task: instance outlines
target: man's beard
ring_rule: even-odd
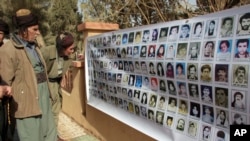
[[[243,27],[242,25],[242,30],[246,30],[245,31],[249,29],[249,25],[244,25]]]

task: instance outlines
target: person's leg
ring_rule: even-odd
[[[37,116],[35,117],[31,117],[27,118],[17,119],[16,120],[17,129],[20,141],[43,141],[42,136],[43,136],[40,124],[41,116]]]
[[[44,136],[43,141],[56,141],[57,139],[57,129],[55,123],[54,117],[53,117],[51,105],[49,97],[49,92],[47,83],[42,83],[44,84],[39,85],[39,90],[40,94],[42,91],[44,95],[40,95],[39,103],[41,108],[43,112],[41,122],[41,126]]]
[[[4,120],[4,115],[5,117],[4,113],[4,109],[1,101],[0,102],[0,141],[2,141],[3,134]]]
[[[55,82],[51,83],[50,81],[49,86],[50,84],[52,98],[51,101],[52,107],[52,111],[54,118],[56,126],[56,127],[58,126],[59,114],[61,112],[62,104],[62,99],[59,89],[60,87],[58,83]]]

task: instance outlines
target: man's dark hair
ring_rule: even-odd
[[[237,49],[238,48],[239,43],[243,43],[246,42],[247,44],[247,49],[249,45],[249,40],[247,39],[239,39],[236,44]]]
[[[247,19],[250,18],[250,13],[246,13],[240,17],[240,24],[241,24],[243,19]]]
[[[220,131],[217,132],[217,137],[223,138],[224,140],[225,136],[225,133],[224,132],[220,130]]]
[[[236,69],[235,73],[236,77],[238,75],[238,71],[241,70],[243,70],[245,75],[246,71],[245,67],[241,66],[240,66]]]
[[[233,23],[233,18],[231,17],[226,17],[228,18],[224,18],[222,24],[223,25],[225,25],[226,21],[231,21],[232,25]]]
[[[234,94],[234,100],[238,94],[239,95],[240,95],[242,100],[243,96],[244,95],[240,92],[237,92],[235,93]]]
[[[185,24],[181,26],[183,27],[181,28],[186,27],[190,30],[190,26],[188,24]]]
[[[190,64],[192,65],[189,65],[188,70],[190,71],[191,68],[195,68],[195,72],[196,70],[196,66],[194,64]]]
[[[212,49],[214,49],[214,42],[212,41],[208,41],[207,43],[206,41],[205,47],[206,49],[206,47],[210,42],[212,45]]]
[[[201,72],[203,72],[204,69],[209,69],[210,73],[211,71],[211,65],[210,67],[207,63],[205,66],[204,64],[201,68]]]

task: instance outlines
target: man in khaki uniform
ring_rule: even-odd
[[[51,100],[52,106],[52,110],[56,124],[57,127],[58,123],[58,117],[62,107],[62,93],[60,84],[63,76],[64,76],[72,62],[72,58],[70,57],[74,51],[74,39],[71,33],[67,32],[61,32],[56,38],[56,45],[54,46],[50,46],[41,48],[42,53],[47,65],[47,71],[49,79],[49,85],[52,91],[52,96]]]

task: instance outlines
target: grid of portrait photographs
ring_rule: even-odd
[[[249,124],[250,120],[249,117],[250,110],[247,104],[249,100],[248,92],[249,84],[250,38],[250,13],[241,13],[234,15],[219,17],[204,18],[201,20],[186,20],[160,24],[111,32],[95,36],[88,38],[87,49],[87,55],[89,80],[88,81],[90,96],[100,99],[121,109],[159,125],[181,133],[195,140],[201,140],[212,141],[221,138],[225,140],[229,140],[229,125],[238,125]]]

